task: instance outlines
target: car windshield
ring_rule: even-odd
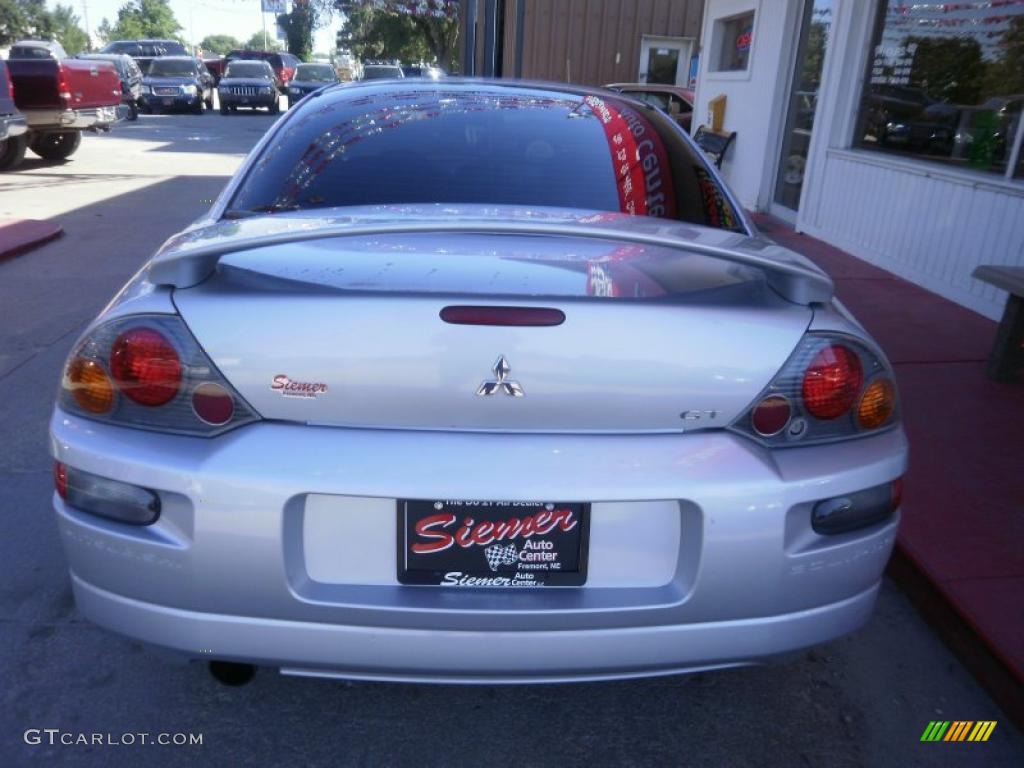
[[[463,87],[382,89],[363,87],[333,94],[314,111],[286,124],[250,170],[230,206],[234,211],[268,211],[376,204],[493,204],[565,207],[673,218],[742,232],[741,218],[697,151],[666,115],[632,106],[620,99],[543,91]]]
[[[402,70],[396,66],[372,66],[364,66],[363,79],[382,79],[402,77]]]
[[[164,59],[158,59],[153,60],[150,64],[148,72],[149,76],[168,77],[193,77],[197,72],[194,62],[186,60]]]
[[[228,78],[264,78],[268,79],[272,76],[265,63],[249,62],[232,62],[228,66],[224,76]]]
[[[329,65],[315,65],[303,64],[296,67],[295,73],[293,79],[301,81],[324,82],[334,82],[336,78],[334,71]]]
[[[52,52],[48,49],[43,47],[29,46],[15,46],[10,49],[9,58],[14,59],[46,59],[54,57]]]

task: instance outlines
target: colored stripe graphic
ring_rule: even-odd
[[[996,721],[978,721],[974,729],[971,733],[968,739],[970,741],[987,741],[996,726]]]
[[[974,721],[954,721],[944,740],[945,741],[962,741],[966,736]]]
[[[954,742],[961,742],[965,741],[978,742],[988,741],[998,721],[930,721],[919,741],[926,742],[935,742],[939,741]]]

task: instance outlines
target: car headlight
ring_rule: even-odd
[[[195,95],[197,92],[197,87],[194,85],[185,85],[183,88],[184,93],[188,95]]]
[[[300,89],[295,87],[291,87],[288,92],[292,95],[299,95],[300,93]]]
[[[142,94],[146,95],[151,94],[151,87],[148,85],[142,85],[141,88],[141,94]]]

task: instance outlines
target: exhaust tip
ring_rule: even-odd
[[[227,686],[236,687],[243,686],[251,682],[256,673],[255,665],[212,660],[209,664],[209,670],[212,676],[219,682]]]

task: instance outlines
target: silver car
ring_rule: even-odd
[[[892,370],[880,348],[834,298],[831,280],[806,259],[762,239],[698,149],[667,115],[620,95],[568,87],[447,80],[331,86],[314,94],[269,130],[205,218],[167,242],[81,336],[67,362],[51,426],[56,488],[53,501],[80,612],[115,632],[215,663],[221,679],[244,680],[258,664],[293,674],[404,681],[525,682],[611,679],[745,665],[836,638],[861,626],[870,614],[896,534],[907,449]]]

